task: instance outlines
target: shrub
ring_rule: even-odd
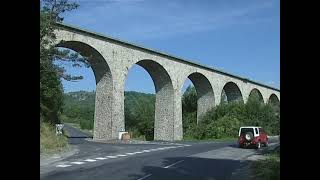
[[[93,120],[81,119],[80,120],[80,127],[81,129],[85,129],[92,130],[93,128],[93,122],[94,124]]]
[[[196,121],[196,114],[195,112],[183,114],[183,118],[184,136],[193,139],[207,139],[232,138],[237,137],[238,131],[240,126],[261,126],[271,135],[276,135],[280,133],[280,108],[272,105],[266,104],[266,105],[260,100],[258,96],[251,96],[246,104],[242,102],[237,101],[223,104],[217,106],[207,111],[200,119],[200,122],[197,126]]]

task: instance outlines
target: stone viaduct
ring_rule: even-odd
[[[99,34],[68,25],[58,23],[58,28],[55,32],[57,39],[56,46],[61,47],[68,48],[73,50],[88,58],[94,73],[96,81],[96,93],[94,123],[94,139],[116,139],[120,130],[125,128],[124,111],[124,91],[126,78],[129,70],[132,66],[136,64],[144,68],[150,75],[154,83],[156,94],[154,139],[171,141],[176,140],[180,140],[183,138],[182,117],[182,88],[186,79],[189,78],[195,86],[198,98],[197,102],[198,106],[197,114],[198,118],[209,109],[222,102],[224,98],[228,101],[232,101],[236,99],[246,102],[250,94],[255,91],[259,94],[264,103],[273,102],[280,102],[280,90],[260,83],[211,68],[160,52],[126,42]]]

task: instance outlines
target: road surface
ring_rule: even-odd
[[[176,179],[219,180],[230,179],[233,173],[247,165],[246,157],[259,153],[262,150],[248,149],[241,149],[237,147],[235,142],[160,142],[136,144],[106,143],[92,142],[83,140],[78,144],[73,145],[80,150],[79,152],[69,157],[40,168],[41,172],[40,177],[43,180],[106,180],[108,179],[115,180],[121,179],[126,180],[178,180]]]

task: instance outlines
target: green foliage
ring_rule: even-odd
[[[132,132],[133,136],[136,138],[143,136],[149,136],[145,139],[153,139],[154,117],[155,95],[135,92],[125,92],[125,127],[126,131]],[[62,117],[64,122],[74,123],[78,123],[82,129],[93,129],[94,117],[95,92],[77,91],[79,92],[72,92],[64,94],[64,103]]]
[[[55,55],[59,54],[53,43],[55,42],[56,38],[54,34],[55,26],[55,22],[60,22],[64,19],[61,17],[61,13],[75,9],[78,5],[74,3],[69,3],[68,0],[41,0],[40,13],[40,121],[42,120],[46,122],[55,123],[60,123],[59,114],[61,113],[63,102],[63,89],[60,78],[63,77],[63,73],[59,67],[53,63]]]
[[[153,138],[154,121],[155,103],[155,95],[153,94],[147,94],[135,92],[125,92],[125,120],[126,130],[130,131],[131,132],[138,132],[138,134],[133,134],[133,136],[138,137],[141,135],[145,135],[148,140]]]
[[[63,91],[61,82],[60,81],[57,76],[56,72],[48,65],[50,67],[40,67],[47,70],[47,72],[43,73],[41,73],[40,80],[40,115],[43,117],[44,121],[54,123],[59,123],[58,115],[62,108],[63,103],[63,99],[62,92]]]
[[[188,86],[182,97],[182,116],[183,132],[188,136],[193,137],[194,132],[193,131],[197,126],[197,96],[196,92],[195,87],[190,85],[191,86]],[[202,136],[200,135],[195,135],[198,136]]]
[[[188,87],[183,95],[182,100],[183,113],[187,113],[196,112],[197,110],[197,94],[195,88],[195,87],[190,85]]]
[[[79,124],[81,129],[93,130],[94,120],[94,110],[95,96],[95,92],[91,92],[79,91],[77,92],[72,92],[64,94],[64,101],[63,112],[61,117],[64,122],[71,123],[75,123]]]
[[[201,140],[208,139],[217,139],[236,138],[240,126],[253,126],[251,125],[262,126],[267,131],[269,135],[278,135],[280,131],[280,108],[269,104],[266,105],[262,103],[258,97],[252,96],[245,105],[243,102],[237,101],[219,105],[209,110],[200,120],[199,124],[197,124],[197,117],[196,108],[186,110],[184,110],[182,115],[183,121],[183,130],[185,139],[197,139]],[[153,139],[155,103],[155,95],[135,92],[125,92],[125,105],[124,109],[125,113],[125,130],[131,132],[134,138],[140,138],[149,140]],[[78,92],[66,93],[64,96],[64,103],[62,117],[64,122],[78,123],[82,129],[93,129],[95,92],[88,92],[80,91]],[[196,106],[196,102],[185,102],[188,101],[195,101],[195,99],[190,97],[197,97],[192,86],[184,93],[182,101],[183,107],[188,104],[194,107]]]
[[[94,122],[93,119],[87,120],[89,119],[80,119],[80,127],[81,129],[85,129],[89,130],[93,129]]]
[[[280,132],[280,111],[279,107],[268,104],[265,105],[261,100],[259,96],[253,94],[248,100],[246,104],[240,101],[236,101],[228,103],[223,103],[213,108],[207,112],[204,116],[200,118],[198,125],[194,124],[196,116],[189,113],[184,112],[183,117],[184,137],[191,139],[216,139],[232,137],[237,137],[238,131],[240,126],[261,126],[267,131],[269,135],[278,135]]]

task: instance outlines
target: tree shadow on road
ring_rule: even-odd
[[[160,180],[177,180],[181,179],[186,180],[221,180],[230,179],[232,174],[235,170],[239,169],[247,164],[247,162],[240,162],[239,160],[223,159],[211,159],[207,158],[187,157],[177,157],[173,158],[166,158],[163,163],[162,167],[148,166],[144,166],[142,170],[143,174],[135,174],[129,175],[129,179],[138,179],[150,174],[152,175],[145,179]],[[168,168],[163,168],[180,161],[183,160],[182,162]]]

